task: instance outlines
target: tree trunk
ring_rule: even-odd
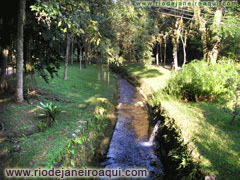
[[[108,86],[110,82],[110,73],[108,69],[108,79],[107,77],[108,81]]]
[[[8,57],[8,61],[7,59],[8,63],[9,63],[13,64],[11,65],[14,66],[13,63],[12,56],[13,58],[13,50],[14,48],[12,42],[9,48]],[[12,73],[14,73],[14,68],[12,67]],[[7,76],[9,72],[7,70]]]
[[[80,72],[82,72],[82,53],[83,55],[82,50],[84,48],[80,47]]]
[[[186,63],[186,53],[187,39],[187,34],[185,31],[184,36],[184,40],[182,36],[181,35],[181,39],[183,47],[184,60],[183,63],[182,67],[183,69]]]
[[[218,42],[217,41],[214,45],[214,46],[211,52],[209,52],[209,55],[210,61],[212,64],[216,64],[219,52],[220,47],[220,43]]]
[[[213,65],[214,64],[217,62],[218,55],[220,50],[220,38],[218,34],[216,32],[214,38],[215,39],[217,39],[211,51],[210,53],[209,51],[210,61]],[[214,24],[212,25],[215,26],[214,28],[218,29],[221,22],[222,16],[222,7],[218,6],[216,11],[214,20],[215,20]]]
[[[8,58],[8,62],[11,63],[12,61],[13,52],[13,48],[12,44],[9,48]]]
[[[65,59],[64,74],[64,80],[67,80],[68,78],[67,74],[68,68],[69,56],[70,42],[70,38],[68,33],[66,33],[66,54]]]
[[[199,6],[194,6],[193,10],[194,8],[194,16],[193,17],[196,23],[197,22],[198,24],[200,16],[201,12],[201,11]],[[199,2],[199,0],[195,0],[195,2]]]
[[[19,3],[20,4],[19,9],[18,19],[17,30],[17,70],[16,74],[17,78],[16,93],[16,98],[17,102],[22,103],[24,99],[23,98],[23,50],[24,32],[24,24],[25,12],[26,0],[20,0]]]
[[[85,43],[85,57],[84,64],[84,68],[87,68],[88,64],[89,53],[88,50],[89,52],[89,48],[86,41]]]
[[[174,30],[173,43],[173,56],[174,68],[176,72],[178,68],[178,50],[179,36],[180,32],[179,32],[180,30],[177,24],[177,20],[176,23],[175,27],[176,29]]]
[[[208,59],[208,53],[207,38],[207,33],[206,24],[205,20],[200,17],[200,27],[201,37],[203,49],[203,58],[206,62]]]
[[[177,54],[178,48],[177,37],[173,37],[173,56],[174,68],[176,72],[178,68],[178,61]]]
[[[166,56],[167,42],[167,35],[165,35],[164,38],[164,67],[166,64]]]
[[[163,63],[162,54],[162,38],[160,41],[160,47],[159,51],[160,55],[160,59],[161,65]]]
[[[6,68],[7,70],[8,56],[8,49],[4,48],[2,50],[2,58],[1,56],[2,60],[1,67],[0,82],[0,89],[2,88],[6,77],[7,72]]]
[[[184,68],[184,67],[186,63],[186,44],[183,44],[183,47],[184,59],[182,67]]]
[[[157,47],[156,60],[156,64],[158,67],[159,63],[159,55],[158,44],[157,42]]]
[[[206,61],[208,61],[208,53],[207,38],[207,34],[206,21],[201,16],[201,11],[200,7],[196,6],[194,8],[194,19],[196,23],[199,23],[199,30],[201,34],[201,38],[203,51],[203,59]],[[195,1],[198,2],[199,2],[199,0]]]

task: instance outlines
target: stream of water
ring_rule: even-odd
[[[102,164],[106,169],[111,168],[120,168],[124,169],[131,168],[145,168],[149,170],[149,175],[147,179],[159,179],[163,174],[162,166],[161,162],[154,154],[153,146],[154,142],[154,137],[157,131],[157,127],[155,127],[151,136],[149,136],[149,121],[148,110],[145,103],[143,96],[138,92],[136,88],[120,77],[119,78],[120,100],[118,114],[118,118],[115,130],[112,138],[107,156],[107,161],[103,162]]]

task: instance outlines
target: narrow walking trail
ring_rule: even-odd
[[[136,88],[120,77],[119,76],[120,99],[118,114],[118,119],[114,133],[112,138],[107,156],[108,160],[104,162],[105,168],[120,168],[124,169],[129,168],[144,168],[148,169],[150,176],[146,179],[159,179],[163,173],[161,163],[154,154],[152,144],[149,140],[149,119],[148,112],[143,96],[138,92]]]

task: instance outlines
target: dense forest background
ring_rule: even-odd
[[[7,82],[6,77],[10,66],[14,72],[16,68],[17,81],[13,88],[17,95],[17,101],[22,102],[24,89],[23,82],[23,77],[37,72],[47,81],[56,74],[61,62],[65,63],[64,78],[67,81],[67,73],[68,63],[75,61],[80,62],[80,72],[83,65],[86,69],[89,63],[98,63],[110,65],[118,65],[124,62],[137,62],[145,64],[155,63],[157,65],[164,65],[171,64],[176,70],[195,59],[203,60],[208,62],[214,64],[221,59],[227,59],[238,60],[240,55],[239,47],[240,33],[239,29],[240,25],[239,10],[239,6],[225,7],[219,6],[211,7],[205,6],[201,7],[197,6],[185,8],[181,7],[143,7],[135,6],[135,1],[125,0],[118,1],[104,0],[84,0],[80,1],[76,0],[61,0],[47,1],[33,0],[35,1],[25,0],[21,1],[16,0],[4,3],[1,7],[0,22],[0,29],[1,33],[0,40],[1,58],[0,65],[1,69],[0,78],[1,89],[11,88]]]

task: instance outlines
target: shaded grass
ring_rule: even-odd
[[[38,123],[37,115],[32,106],[26,102],[25,101],[22,105],[16,104],[11,98],[13,97],[9,97],[10,100],[6,102],[0,103],[0,119],[4,124],[5,133],[9,136],[19,136],[27,132],[35,131]],[[18,115],[21,113],[21,116]]]
[[[62,152],[68,142],[72,138],[72,134],[78,127],[80,121],[85,121],[88,119],[93,117],[101,99],[105,99],[110,105],[106,107],[104,117],[108,124],[108,129],[102,129],[102,131],[110,136],[113,131],[115,120],[115,106],[117,102],[117,82],[116,77],[112,73],[108,74],[107,70],[99,71],[97,70],[96,66],[90,66],[81,73],[80,74],[78,65],[69,66],[67,82],[63,80],[63,67],[59,71],[59,76],[50,80],[49,84],[46,84],[42,77],[36,76],[37,88],[37,93],[33,97],[28,99],[28,104],[26,101],[20,105],[15,103],[12,99],[13,95],[5,95],[0,97],[0,121],[4,123],[5,127],[5,131],[1,134],[0,143],[0,157],[1,161],[0,166],[2,170],[7,167],[35,168],[36,167],[51,167],[56,164],[56,159]],[[57,121],[51,128],[47,129],[43,132],[38,132],[37,127],[39,121],[38,114],[41,112],[36,107],[41,102],[51,102],[61,107],[64,112],[57,117]],[[32,133],[26,134],[27,129],[31,129]]]
[[[154,105],[159,105],[166,110],[169,117],[174,119],[176,124],[180,131],[185,144],[188,144],[189,149],[192,150],[192,155],[194,158],[195,162],[199,163],[202,173],[207,175],[216,176],[220,179],[225,180],[235,180],[239,179],[240,167],[240,132],[239,130],[240,122],[236,122],[235,126],[231,126],[230,123],[232,116],[226,109],[226,105],[220,104],[202,102],[194,103],[190,103],[182,102],[174,98],[169,96],[160,90],[158,89],[164,88],[166,81],[170,76],[170,72],[164,73],[167,70],[160,67],[157,69],[164,74],[151,78],[143,74],[145,73],[140,73],[141,69],[138,65],[131,64],[133,65],[124,67],[125,68],[132,73],[140,77],[143,82],[151,86],[155,91],[159,90],[153,97],[150,102]],[[148,69],[149,67],[140,66],[144,69],[144,68]],[[136,70],[133,69],[136,65]],[[147,72],[147,69],[142,72]],[[155,67],[150,67],[151,68],[157,68]]]

